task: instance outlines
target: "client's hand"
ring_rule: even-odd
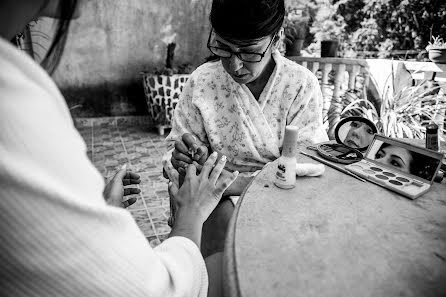
[[[208,149],[205,145],[201,145],[194,135],[186,133],[182,135],[182,139],[175,142],[175,148],[172,153],[172,157],[171,162],[174,167],[180,174],[185,175],[187,165],[192,164],[193,161],[195,161],[199,164],[203,165],[207,158],[209,154]]]
[[[226,162],[226,157],[224,156],[217,162],[218,153],[213,153],[205,162],[200,174],[197,177],[196,170],[196,166],[192,164],[188,166],[186,176],[183,184],[180,189],[174,182],[169,183],[169,192],[173,206],[178,213],[191,213],[199,216],[197,219],[201,219],[202,223],[207,219],[219,202],[223,193],[232,183],[238,177],[238,172],[222,175],[222,172]]]
[[[137,198],[135,197],[130,198],[124,201],[123,197],[128,195],[140,193],[140,189],[136,188],[124,188],[124,186],[140,183],[140,176],[135,173],[127,171],[126,165],[124,165],[114,176],[108,183],[104,188],[103,195],[107,203],[110,205],[126,208],[136,202]]]

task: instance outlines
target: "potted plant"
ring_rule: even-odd
[[[357,97],[345,98],[342,103],[344,107],[341,113],[341,117],[352,116],[360,116],[365,117],[375,123],[379,133],[389,137],[402,138],[413,138],[420,139],[424,138],[425,129],[426,125],[432,122],[439,124],[440,130],[440,138],[442,138],[446,130],[442,124],[446,107],[446,97],[440,91],[440,86],[432,81],[425,80],[414,86],[408,86],[399,90],[394,94],[386,92],[379,108],[375,107],[372,102],[366,99]]]
[[[432,38],[432,42],[429,42],[428,47],[427,45],[426,49],[428,52],[429,59],[433,62],[438,63],[446,63],[446,44],[441,37],[437,36]]]
[[[295,8],[289,10],[285,19],[284,24],[284,36],[285,34],[284,42],[286,46],[285,56],[300,56],[302,47],[308,30],[307,26],[308,22],[308,18],[304,17],[301,10]]]
[[[189,64],[183,64],[176,67],[173,66],[174,54],[176,43],[169,43],[167,46],[167,56],[165,65],[163,68],[154,70],[150,72],[143,72],[143,84],[146,97],[149,114],[160,135],[164,135],[164,128],[171,128],[171,121],[175,107],[179,99],[182,90],[190,74],[195,69]]]
[[[314,18],[310,31],[314,36],[316,42],[320,42],[321,53],[321,57],[336,57],[339,44],[339,40],[345,32],[346,23],[343,17],[337,13],[339,3],[333,5],[332,1],[325,1],[318,9]]]

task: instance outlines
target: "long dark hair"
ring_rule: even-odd
[[[55,33],[54,37],[50,46],[44,58],[41,63],[41,66],[46,69],[48,73],[52,74],[57,67],[61,59],[64,49],[70,24],[77,5],[78,0],[64,0],[59,2],[59,18],[57,21]]]
[[[215,31],[223,38],[229,40],[243,41],[256,40],[277,33],[282,26],[285,14],[285,7],[284,0],[213,0],[210,16],[210,21]]]

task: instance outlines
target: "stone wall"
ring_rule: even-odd
[[[80,116],[124,115],[131,114],[147,114],[140,73],[164,65],[166,54],[167,43],[173,41],[177,43],[175,54],[175,64],[190,63],[194,66],[200,65],[209,54],[206,43],[210,27],[208,17],[211,5],[211,0],[131,0],[121,1],[96,0],[82,2],[81,17],[72,23],[68,40],[62,60],[53,77],[65,96],[70,106],[82,104],[82,107],[74,109],[74,114]],[[43,19],[32,28],[34,41],[39,44],[33,48],[39,56],[44,56],[44,49],[48,48],[49,42],[41,33],[49,34],[52,25],[50,20]]]

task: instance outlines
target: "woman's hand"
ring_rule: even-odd
[[[190,213],[195,215],[203,223],[209,216],[215,208],[220,200],[223,193],[232,183],[238,177],[238,172],[222,175],[222,172],[226,162],[226,157],[223,155],[217,163],[217,153],[213,153],[205,162],[199,175],[196,174],[197,170],[194,164],[188,165],[184,182],[180,188],[173,182],[169,182],[169,192],[173,206],[177,214],[182,213]]]
[[[180,174],[185,175],[187,166],[195,161],[199,164],[203,165],[209,155],[208,149],[205,145],[200,145],[195,136],[189,133],[182,134],[182,139],[175,141],[175,148],[172,153],[172,157],[171,162],[174,167]]]
[[[108,183],[104,188],[103,195],[107,203],[107,204],[115,206],[124,208],[130,206],[136,202],[137,198],[133,197],[127,200],[123,200],[124,196],[140,193],[140,189],[136,188],[123,188],[126,186],[140,183],[140,176],[135,173],[127,171],[126,165],[124,165],[114,176]]]

